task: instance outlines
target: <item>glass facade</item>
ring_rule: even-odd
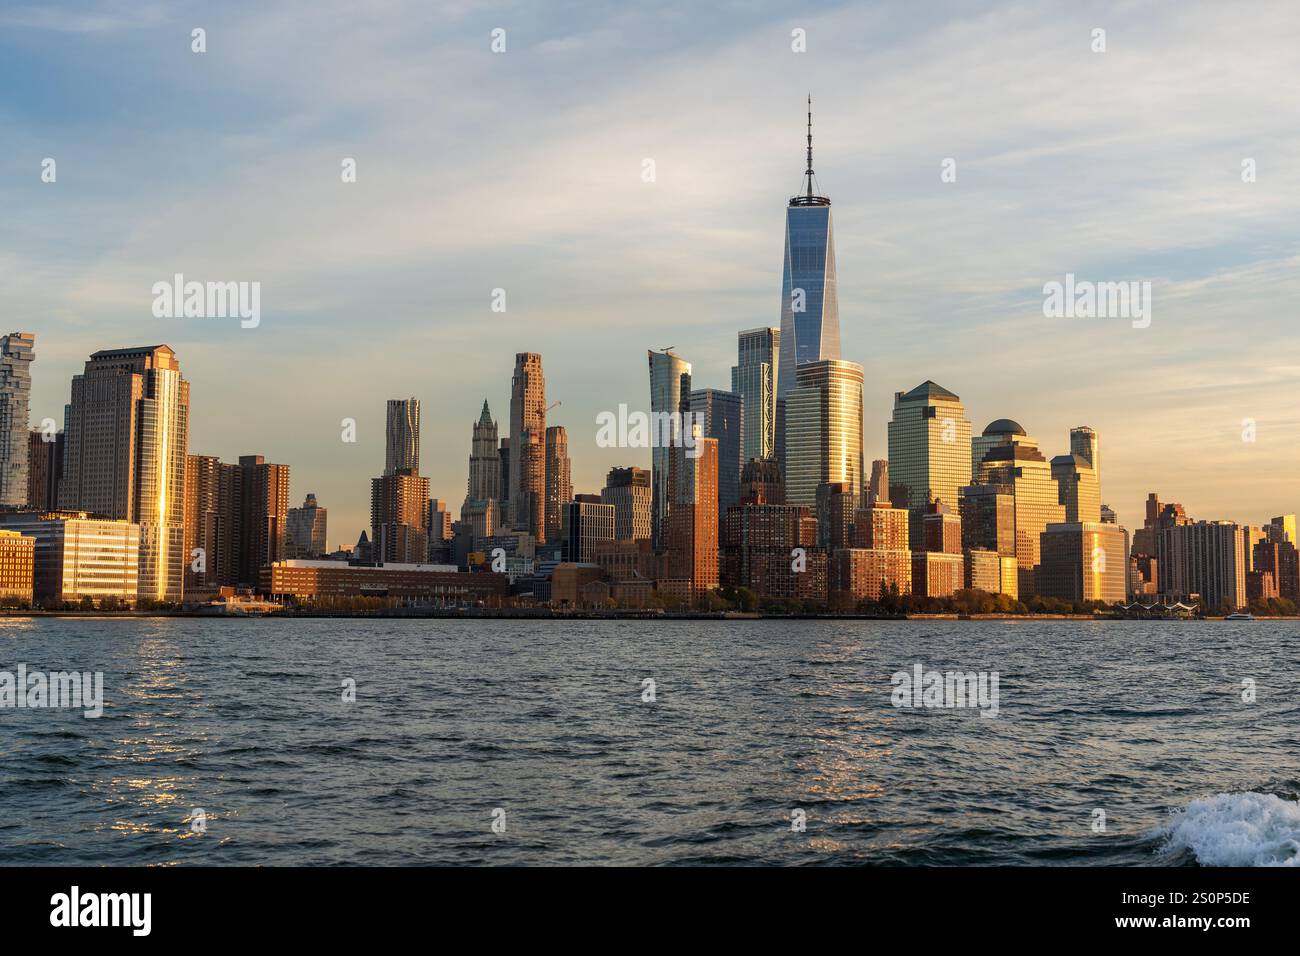
[[[959,397],[929,380],[910,391],[896,393],[892,419],[888,426],[888,474],[891,496],[896,505],[909,509],[912,541],[921,541],[921,521],[930,503],[938,499],[951,507],[957,505],[960,489],[969,483],[971,442],[971,426]]]
[[[824,360],[795,367],[796,386],[787,397],[786,448],[786,498],[789,503],[816,507],[817,487],[823,482],[846,482],[854,499],[860,499],[864,482],[862,440],[863,414],[863,368],[855,363],[838,360]]]
[[[739,501],[740,475],[744,462],[742,458],[744,422],[743,400],[739,394],[713,389],[703,389],[690,392],[690,403],[695,422],[700,423],[702,436],[718,440],[718,486],[719,534],[728,508]]]
[[[770,459],[776,456],[776,434],[777,387],[781,333],[778,328],[759,328],[740,332],[738,338],[738,364],[731,369],[731,391],[741,396],[744,407],[742,465],[752,459]]]
[[[805,363],[838,359],[840,355],[838,302],[832,219],[829,199],[820,204],[791,204],[787,210],[782,287],[779,367],[786,373],[777,377],[778,397],[786,397],[798,384],[794,374],[797,366]]]
[[[648,351],[651,417],[656,422],[661,420],[659,416],[678,416],[690,410],[691,376],[691,364],[670,352]],[[665,546],[667,533],[666,524],[671,496],[671,481],[672,449],[665,446],[663,430],[652,423],[651,516],[651,534],[654,550],[661,550]],[[675,432],[668,437],[680,443],[681,435]],[[681,418],[669,419],[677,421],[679,433]]]

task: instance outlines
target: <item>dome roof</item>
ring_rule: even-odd
[[[990,423],[983,431],[983,435],[987,436],[1002,435],[1009,435],[1026,436],[1025,430],[1015,421],[1008,419],[999,419]]]

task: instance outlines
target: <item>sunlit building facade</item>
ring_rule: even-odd
[[[740,396],[743,404],[743,417],[742,464],[752,459],[767,459],[775,457],[777,394],[781,334],[779,328],[765,327],[741,331],[738,336],[738,364],[731,369],[731,391]]]
[[[165,345],[100,351],[90,357],[82,374],[74,376],[65,424],[64,477],[58,488],[61,508],[89,512],[139,525],[139,596],[143,599],[173,602],[182,600],[184,569],[189,559],[184,552],[183,497],[189,416],[189,384],[182,376],[174,350]]]
[[[691,365],[670,351],[648,351],[652,425],[651,448],[651,532],[654,549],[661,550],[665,547],[668,506],[671,500],[670,487],[671,460],[674,450],[681,447],[684,437],[682,430],[683,414],[690,411]]]
[[[34,358],[34,334],[29,332],[13,332],[0,337],[0,505],[21,506],[28,502],[29,439],[29,412],[31,381],[30,368]]]
[[[909,391],[895,393],[892,419],[888,425],[888,479],[894,504],[909,509],[912,541],[920,542],[922,519],[930,503],[939,500],[952,506],[957,503],[960,489],[969,483],[969,451],[971,447],[971,426],[959,396],[929,380]]]
[[[817,486],[826,482],[847,482],[855,499],[861,496],[864,480],[862,437],[863,421],[863,368],[856,363],[838,360],[823,360],[803,364],[793,370],[797,383],[786,399],[786,497],[790,503],[816,507]]]
[[[403,399],[390,399],[387,403],[385,475],[403,470],[419,474],[420,430],[420,403],[417,398]]]
[[[1097,522],[1071,522],[1048,524],[1041,536],[1041,562],[1038,594],[1075,602],[1100,601],[1110,604],[1125,602],[1127,596],[1128,559],[1125,550],[1125,533],[1116,525]]]

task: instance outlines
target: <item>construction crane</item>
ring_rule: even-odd
[[[562,401],[557,401],[548,406],[544,411],[543,414],[547,414],[553,409],[557,407],[562,405]]]

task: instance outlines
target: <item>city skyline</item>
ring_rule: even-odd
[[[604,11],[583,29],[517,9],[462,16],[411,59],[394,30],[325,29],[319,53],[359,66],[386,58],[414,79],[391,114],[367,87],[289,85],[260,107],[268,65],[225,94],[213,70],[237,24],[243,53],[272,49],[292,27],[247,5],[208,16],[209,60],[188,51],[189,23],[163,14],[5,10],[5,70],[46,91],[41,119],[14,102],[0,119],[15,148],[0,161],[8,256],[1,264],[9,327],[37,333],[30,422],[62,421],[71,377],[93,351],[168,343],[195,387],[189,452],[233,461],[253,448],[293,467],[293,499],[312,491],[331,512],[330,544],[351,544],[368,524],[364,489],[383,459],[384,401],[407,394],[425,403],[424,445],[448,450],[424,467],[434,496],[459,502],[469,423],[484,401],[506,410],[510,356],[525,349],[544,356],[550,399],[565,402],[547,421],[568,428],[575,492],[596,493],[611,466],[649,467],[648,451],[596,448],[594,414],[622,403],[645,407],[643,351],[673,344],[693,368],[692,387],[727,389],[739,330],[778,325],[779,246],[775,236],[803,168],[804,98],[813,91],[818,185],[834,197],[842,357],[864,365],[865,459],[885,458],[890,397],[930,379],[961,395],[974,431],[999,418],[1019,420],[1050,457],[1070,451],[1062,436],[1084,421],[1107,438],[1104,500],[1132,530],[1148,490],[1183,502],[1190,514],[1256,524],[1295,510],[1294,474],[1300,427],[1287,399],[1300,389],[1300,368],[1286,361],[1300,340],[1283,307],[1298,297],[1293,102],[1261,78],[1287,64],[1297,33],[1280,6],[1262,5],[1248,25],[1208,6],[1186,5],[1175,15],[1107,7],[1077,16],[999,8],[933,27],[901,13],[888,42],[870,41],[886,14],[841,7],[799,19],[768,7],[641,39],[636,12]],[[1157,309],[1150,329],[1115,320],[1045,320],[1041,285],[1070,273],[1099,280],[1153,280]],[[178,272],[201,279],[263,282],[263,322],[253,330],[226,319],[154,319],[149,286]],[[141,102],[120,136],[103,137],[101,74],[131,71],[144,52],[167,69],[195,116]],[[698,97],[720,67],[693,63],[649,94],[636,84],[675,60],[673,40],[754,73],[754,88]],[[1152,57],[1183,58],[1207,42],[1253,65],[1224,77],[1207,65],[1183,67],[1177,94],[1141,82]],[[626,61],[628,77],[600,97],[553,81],[591,69],[605,76],[612,58]],[[482,88],[453,103],[436,93],[437,50]],[[520,92],[523,74],[537,88],[495,126],[473,113],[479,95],[497,104]],[[480,230],[459,245],[429,234],[428,222],[465,220],[471,196]],[[270,153],[254,134],[265,123],[288,129],[306,117],[302,142]],[[461,141],[453,189],[429,137]],[[1044,64],[1045,89],[1031,96],[1008,81],[1034,62]],[[431,118],[430,131],[402,139],[397,124],[412,108]],[[509,52],[494,59],[485,39],[498,18],[511,31]],[[527,118],[540,96],[554,97],[557,130]],[[341,116],[362,114],[374,127],[364,141],[338,128]],[[1100,22],[1109,29],[1110,50],[1093,54],[1088,34]],[[991,114],[978,108],[994,89],[1014,101]],[[358,183],[339,183],[341,158],[357,158]],[[792,27],[808,30],[808,54],[789,51]],[[1066,94],[1073,111],[1059,122],[1043,111]],[[339,442],[341,418],[358,421],[356,444]],[[39,181],[44,156],[59,160],[57,182]],[[987,73],[955,90],[953,76],[977,65]],[[1244,157],[1259,161],[1258,181],[1241,182]],[[384,367],[383,393],[357,367]],[[940,181],[944,158],[956,157],[957,182]],[[102,203],[104,224],[86,220],[86,202]],[[524,249],[545,235],[557,257]],[[507,292],[506,312],[490,310],[495,288]],[[642,181],[643,159],[655,159],[656,181]],[[1254,443],[1241,440],[1246,418],[1258,424]],[[592,181],[570,182],[575,157]],[[597,184],[600,204],[575,198]]]

